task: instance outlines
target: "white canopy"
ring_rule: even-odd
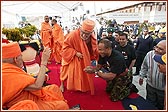
[[[80,5],[81,2],[71,1],[2,1],[2,6],[1,4],[2,11],[5,10],[5,11],[9,11],[15,14],[18,14],[22,16],[30,16],[34,15],[32,16],[42,15],[42,16],[47,14],[48,15],[55,15],[62,16],[62,13],[66,13],[66,12],[71,10],[77,6]]]
[[[3,1],[2,0],[1,5],[2,23],[6,25],[11,24],[12,20],[14,24],[14,26],[17,26],[18,22],[21,21],[22,18],[20,18],[24,16],[27,17],[37,17],[41,16],[42,18],[40,18],[38,25],[43,21],[43,18],[45,15],[52,16],[57,16],[68,19],[70,13],[69,12],[74,10],[77,6],[82,6],[81,2],[75,1]],[[66,21],[68,21],[67,19]]]
[[[35,21],[35,16],[36,17],[40,17],[38,16],[44,17],[45,15],[52,16],[60,16],[64,21],[64,23],[69,23],[71,22],[73,17],[83,15],[88,9],[90,12],[90,14],[95,14],[103,11],[117,9],[115,8],[119,8],[133,4],[138,3],[137,1],[130,1],[132,2],[124,1],[81,1],[1,1],[1,19],[2,24],[11,24],[11,22],[15,22],[15,27],[21,19],[22,16],[34,18],[34,20],[31,21]],[[43,17],[38,20],[36,20],[37,21],[39,22],[38,25],[43,21]]]

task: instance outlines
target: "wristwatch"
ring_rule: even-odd
[[[95,71],[95,74],[98,75],[98,72],[103,73],[103,71],[101,70]]]
[[[98,75],[98,71],[95,71],[95,75]]]

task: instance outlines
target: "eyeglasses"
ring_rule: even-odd
[[[161,51],[165,50],[164,49],[159,47],[160,46],[154,46],[153,49],[157,49]]]
[[[93,31],[91,32],[86,32],[82,30],[81,29],[82,34],[85,34],[87,36],[91,35]]]

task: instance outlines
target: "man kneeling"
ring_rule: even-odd
[[[98,44],[99,56],[100,54],[97,66],[95,68],[90,66],[87,66],[84,70],[85,72],[90,73],[94,73],[100,77],[106,80],[107,81],[106,92],[110,94],[110,98],[112,101],[116,101],[121,100],[129,95],[131,91],[132,83],[132,76],[131,71],[130,73],[126,67],[126,64],[123,55],[119,52],[115,50],[112,50],[111,42],[110,41],[106,39],[105,39],[100,40]],[[102,72],[101,68],[104,68]]]

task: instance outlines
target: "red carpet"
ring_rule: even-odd
[[[77,104],[81,104],[80,105],[83,111],[84,110],[124,110],[124,108],[121,101],[116,102],[112,102],[109,98],[105,91],[106,82],[102,79],[98,77],[96,77],[94,78],[95,90],[95,95],[90,95],[90,92],[83,93],[78,91],[69,91],[65,90],[65,92],[63,94],[65,98],[68,102],[69,106],[71,107]],[[57,65],[52,62],[52,64],[48,65],[48,68],[52,71],[48,74],[50,78],[50,80],[46,83],[53,84],[58,84],[56,85],[60,86],[60,81],[59,77],[60,71],[60,66],[62,65]],[[131,97],[137,97],[137,94],[131,94],[130,98]]]

